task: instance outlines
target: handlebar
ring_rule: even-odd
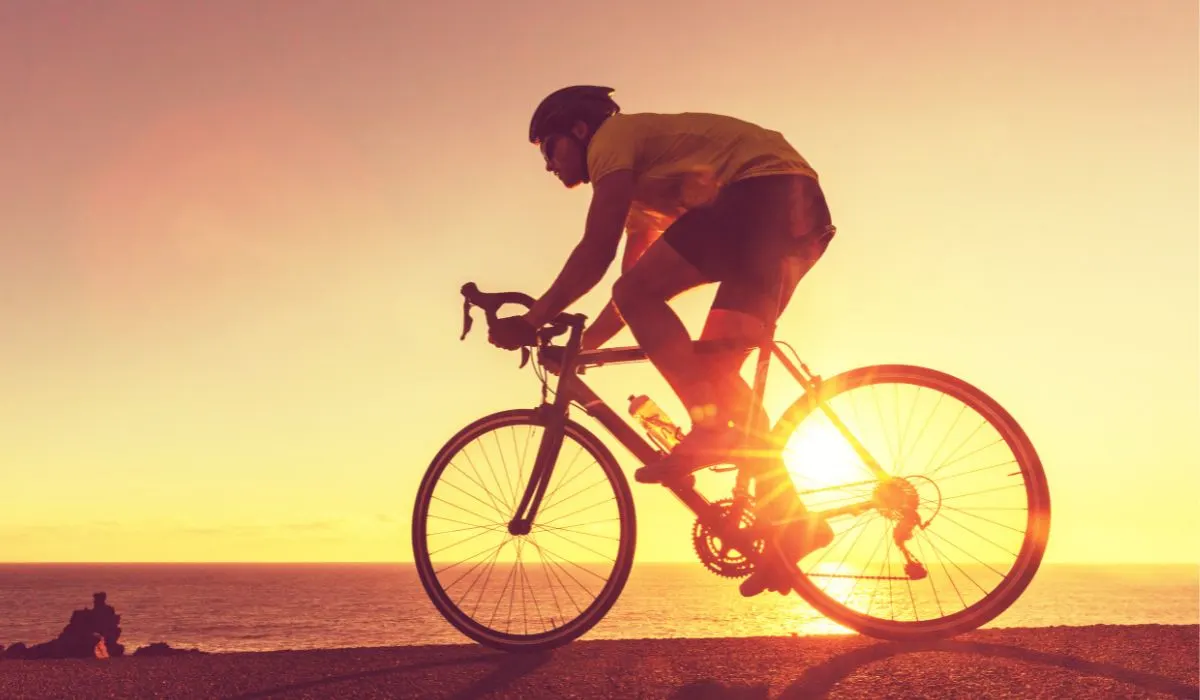
[[[461,292],[464,298],[463,315],[463,330],[459,340],[465,339],[473,324],[470,312],[473,305],[483,309],[488,323],[495,322],[500,308],[507,304],[514,304],[530,308],[535,300],[527,294],[516,292],[483,293],[472,281],[462,285]],[[572,314],[563,312],[536,332],[540,343],[547,343],[555,337],[576,328],[582,330],[586,321],[586,316],[579,314]],[[522,348],[522,367],[526,363],[528,356],[528,348]]]

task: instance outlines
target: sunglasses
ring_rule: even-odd
[[[539,147],[542,155],[549,167],[551,163],[552,154],[557,141],[564,136],[560,134],[551,134],[541,140]]]

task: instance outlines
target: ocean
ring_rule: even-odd
[[[147,643],[165,641],[174,647],[195,648],[210,652],[471,643],[439,615],[425,594],[411,564],[0,564],[0,644],[43,642],[58,636],[73,610],[92,605],[92,592],[105,591],[109,602],[121,616],[122,639],[128,653]],[[767,593],[746,600],[738,594],[736,583],[705,571],[698,563],[662,564],[638,562],[617,605],[583,639],[752,636],[849,632],[819,614],[799,597]],[[1193,565],[1143,565],[1109,566],[1044,564],[1024,596],[987,627],[1030,627],[1105,624],[1196,624],[1200,618],[1200,575]]]

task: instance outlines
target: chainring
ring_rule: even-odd
[[[754,569],[753,563],[744,554],[725,545],[711,527],[697,519],[693,528],[693,545],[701,562],[707,570],[719,576],[730,578],[740,578],[749,575]],[[722,521],[733,516],[733,499],[724,499],[712,503],[720,509]],[[754,514],[750,507],[742,507],[739,529],[751,528],[754,523]],[[762,554],[765,548],[765,540],[756,538],[753,544],[756,554]]]

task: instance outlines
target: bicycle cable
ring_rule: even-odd
[[[542,387],[542,396],[543,402],[547,402],[548,396],[552,398],[556,396],[556,392],[549,389],[548,380],[548,374],[541,368],[541,364],[535,357],[535,361],[531,363],[535,374],[541,383]]]
[[[785,341],[775,340],[775,344],[779,346],[786,347],[791,353],[793,357],[798,364],[803,364],[801,360],[798,355],[798,353],[790,344]]]

